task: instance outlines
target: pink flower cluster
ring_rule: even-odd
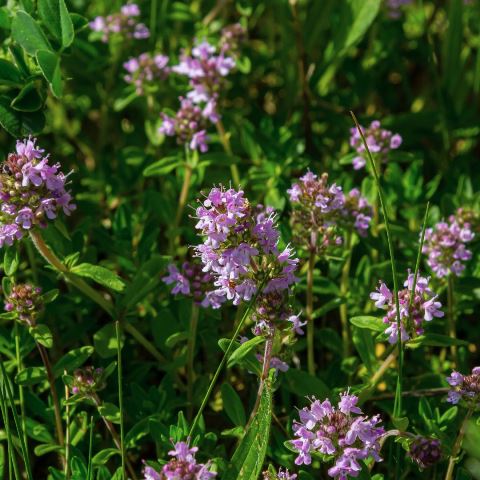
[[[399,148],[402,142],[402,137],[398,134],[394,134],[390,131],[382,128],[380,122],[376,120],[371,122],[370,126],[365,129],[361,127],[370,151],[373,154],[383,162],[387,160],[389,151]],[[357,128],[355,127],[350,130],[351,134],[350,141],[350,145],[356,150],[358,154],[352,161],[354,169],[359,170],[365,166],[367,160],[365,147]]]
[[[167,77],[169,70],[167,66],[169,59],[167,56],[159,54],[143,53],[137,57],[133,57],[123,64],[128,73],[123,77],[126,82],[135,86],[137,94],[140,95],[144,94],[147,89],[154,87],[154,83]]]
[[[459,209],[455,215],[451,215],[448,220],[437,223],[434,228],[428,228],[425,232],[425,241],[422,252],[428,255],[427,263],[438,278],[446,277],[452,273],[458,277],[465,268],[464,262],[470,260],[472,256],[471,251],[466,248],[466,244],[474,239],[474,235],[468,217],[465,219],[463,215],[464,210]]]
[[[353,189],[346,196],[343,192],[341,187],[335,184],[328,185],[328,174],[324,173],[319,178],[311,172],[307,172],[287,191],[293,208],[291,219],[294,243],[310,250],[314,249],[319,254],[324,253],[329,247],[341,244],[342,240],[337,227],[349,230],[355,229],[360,236],[366,236],[373,213],[372,208],[366,199],[362,197],[358,189]]]
[[[476,409],[480,408],[480,367],[474,367],[470,375],[464,375],[456,371],[453,371],[450,376],[446,379],[451,387],[450,391],[448,393],[447,401],[453,404],[458,404],[462,400],[470,407]]]
[[[217,52],[217,48],[204,40],[193,47],[190,55],[182,53],[179,64],[171,67],[171,71],[188,78],[190,88],[185,97],[180,97],[180,108],[174,118],[162,113],[163,122],[159,131],[169,136],[176,136],[178,144],[186,144],[190,150],[198,150],[205,153],[208,149],[208,137],[206,131],[209,122],[216,124],[220,117],[217,106],[220,93],[224,87],[224,79],[235,66],[235,60],[226,54],[224,50]]]
[[[350,476],[357,477],[362,468],[359,462],[373,456],[376,462],[382,460],[379,455],[380,447],[379,441],[385,432],[383,428],[378,426],[381,420],[378,415],[371,417],[364,416],[357,404],[358,400],[356,396],[344,392],[340,397],[337,407],[333,406],[328,398],[322,402],[313,398],[310,406],[299,411],[300,422],[295,421],[293,427],[294,433],[296,438],[290,442],[293,448],[299,454],[294,462],[298,465],[308,465],[312,462],[311,453],[317,453],[332,456],[335,463],[328,471],[328,475],[339,480],[345,480]]]
[[[141,13],[138,5],[131,3],[122,6],[120,12],[109,15],[107,17],[97,16],[89,25],[93,31],[102,33],[102,41],[107,43],[110,37],[115,34],[120,34],[126,38],[144,39],[149,37],[150,33],[147,27],[143,23],[139,23],[137,20]]]
[[[196,210],[197,223],[196,227],[204,237],[204,242],[196,247],[196,253],[201,259],[205,272],[211,272],[215,279],[214,284],[217,288],[214,293],[233,301],[234,305],[250,300],[261,286],[263,294],[288,291],[290,286],[296,281],[295,272],[298,262],[290,248],[286,247],[283,251],[279,251],[278,246],[279,233],[276,227],[276,217],[273,211],[259,206],[254,208],[244,196],[244,191],[219,187],[212,189],[206,198]]]
[[[36,139],[29,138],[22,141],[17,141],[16,148],[16,153],[9,154],[7,160],[3,163],[0,174],[0,198],[1,202],[0,215],[0,246],[12,244],[23,237],[24,233],[37,226],[44,228],[48,221],[56,218],[60,209],[68,216],[76,207],[72,202],[72,196],[66,189],[66,182],[68,176],[59,171],[60,163],[50,164],[48,155],[44,156],[44,150],[36,146]]]
[[[188,443],[184,442],[178,442],[174,445],[174,449],[168,452],[172,459],[166,464],[162,468],[160,473],[150,466],[146,466],[144,470],[144,480],[208,480],[217,476],[216,472],[211,471],[211,461],[205,464],[197,463],[195,456],[199,447],[189,447]]]
[[[403,283],[405,288],[399,291],[400,322],[401,328],[401,341],[404,342],[416,336],[424,333],[424,321],[430,322],[434,317],[443,317],[444,313],[441,309],[442,305],[437,299],[438,296],[429,288],[429,277],[422,277],[418,275],[414,293],[412,299],[412,294],[414,278],[414,274],[409,272],[407,280]],[[375,301],[375,306],[386,310],[386,314],[383,319],[383,322],[388,325],[385,332],[389,337],[388,341],[393,344],[397,342],[398,335],[397,312],[393,293],[388,288],[385,283],[381,282],[376,291],[370,294],[370,298]]]
[[[226,298],[218,295],[213,291],[214,288],[213,283],[214,277],[210,273],[202,271],[202,267],[199,263],[189,262],[184,262],[180,271],[173,263],[168,266],[168,275],[161,279],[168,285],[173,284],[172,292],[174,295],[181,294],[185,296],[192,297],[195,303],[205,308],[210,307],[214,309],[218,309]]]

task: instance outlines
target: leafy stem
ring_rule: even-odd
[[[229,137],[224,128],[223,123],[220,118],[216,124],[217,131],[224,149],[228,156],[233,157],[233,152],[231,146]],[[236,164],[232,163],[231,162],[230,167],[231,173],[235,188],[240,185],[240,176],[239,171]]]

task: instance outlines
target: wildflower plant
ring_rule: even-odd
[[[399,291],[400,314],[401,330],[400,335],[402,343],[409,340],[424,333],[425,323],[444,316],[441,303],[438,299],[438,295],[435,294],[430,287],[430,277],[426,277],[418,276],[414,290],[414,274],[409,272],[407,280],[403,283],[405,288]],[[381,282],[376,290],[370,294],[370,298],[375,302],[375,306],[387,311],[382,321],[389,326],[384,330],[388,337],[388,341],[393,344],[397,343],[399,335],[398,329],[396,308],[391,290],[387,287],[385,283]]]

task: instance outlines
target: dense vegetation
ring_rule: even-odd
[[[480,4],[477,0],[167,1],[8,0],[0,9],[0,149],[0,235],[3,309],[0,318],[0,479],[18,480],[223,479],[480,479],[480,386],[478,310],[480,302],[478,159],[480,152]]]

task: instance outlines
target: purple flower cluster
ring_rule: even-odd
[[[208,151],[208,138],[206,130],[208,120],[211,120],[211,112],[208,108],[208,105],[203,109],[187,98],[180,98],[180,108],[176,113],[174,118],[162,113],[163,122],[158,131],[168,136],[176,136],[178,145],[187,145],[190,150],[198,150],[202,152]]]
[[[401,7],[408,5],[412,3],[412,0],[387,0],[386,3],[387,8],[388,16],[393,19],[397,19],[400,18],[401,14]]]
[[[189,447],[188,443],[184,442],[178,442],[174,445],[174,449],[168,452],[172,459],[162,467],[160,474],[150,466],[145,467],[144,472],[144,480],[208,480],[217,476],[216,472],[211,472],[211,461],[204,464],[197,463],[195,456],[199,447]]]
[[[218,309],[226,298],[218,295],[213,291],[214,287],[213,282],[214,278],[211,273],[202,271],[202,267],[199,263],[189,262],[184,262],[180,271],[173,263],[168,266],[168,275],[161,279],[168,285],[173,284],[172,292],[174,295],[181,294],[192,297],[195,303],[205,308],[210,307],[214,309]]]
[[[402,142],[402,137],[398,134],[394,134],[390,131],[382,128],[379,121],[372,121],[369,127],[365,129],[361,127],[365,137],[368,146],[371,153],[384,162],[387,160],[388,154],[391,150],[398,149]],[[358,154],[352,161],[354,169],[358,170],[362,168],[366,165],[366,150],[359,132],[357,128],[355,127],[351,129],[350,145],[356,150]]]
[[[210,118],[214,123],[219,119],[216,107],[219,95],[224,85],[224,79],[235,66],[235,60],[222,51],[218,52],[216,47],[206,41],[202,41],[194,46],[189,56],[184,51],[180,58],[180,63],[171,69],[178,74],[188,77],[191,89],[186,96],[196,104],[206,104],[208,109],[212,112]]]
[[[235,55],[238,51],[241,43],[245,40],[246,36],[246,31],[244,27],[238,23],[228,25],[221,30],[220,46],[220,50],[231,55]]]
[[[379,457],[380,445],[379,441],[385,432],[383,428],[378,426],[381,420],[378,415],[371,417],[364,416],[357,405],[358,397],[344,392],[340,397],[337,408],[327,399],[322,402],[313,398],[310,406],[299,411],[300,422],[294,422],[293,429],[296,438],[291,441],[291,445],[298,455],[295,461],[297,465],[308,465],[312,462],[311,454],[315,452],[331,456],[336,464],[328,470],[328,475],[339,480],[346,480],[348,476],[357,477],[362,468],[359,461],[372,457],[377,461],[383,460]]]
[[[372,208],[367,201],[360,193],[359,189],[352,189],[346,196],[343,192],[341,187],[335,184],[328,185],[328,174],[324,173],[319,179],[313,172],[308,172],[287,190],[293,208],[291,218],[294,243],[310,250],[314,250],[319,254],[324,253],[328,248],[342,243],[342,238],[338,232],[338,227],[347,230],[356,230],[360,236],[365,236],[368,230],[373,213]]]
[[[94,368],[93,366],[89,366],[82,369],[78,369],[74,371],[72,382],[70,386],[71,388],[72,394],[88,397],[95,396],[96,392],[100,391],[106,387],[105,372],[103,368]]]
[[[66,182],[68,176],[59,171],[60,163],[50,164],[48,155],[44,156],[44,150],[36,146],[36,139],[29,138],[22,141],[17,141],[16,148],[16,153],[11,153],[1,167],[0,176],[0,197],[1,201],[0,218],[0,248],[5,244],[9,246],[23,237],[24,233],[37,226],[45,228],[48,220],[55,219],[61,209],[67,216],[75,209],[70,192],[66,190]]]
[[[340,212],[338,223],[340,227],[350,230],[355,229],[360,236],[365,237],[367,234],[373,214],[373,209],[365,197],[363,197],[358,189],[354,188],[344,197],[344,205]]]
[[[289,246],[282,251],[278,249],[279,232],[276,227],[276,217],[273,211],[259,206],[254,208],[244,196],[244,191],[219,187],[212,189],[206,198],[196,210],[198,220],[196,227],[204,237],[204,242],[196,247],[196,253],[201,259],[205,272],[211,272],[215,279],[216,293],[237,305],[244,301],[250,301],[261,285],[263,294],[288,291],[290,286],[296,281],[295,272],[298,262]]]
[[[143,53],[137,57],[133,57],[123,64],[128,73],[123,77],[126,82],[135,86],[137,94],[141,95],[158,80],[162,80],[166,78],[169,72],[169,68],[167,66],[169,59],[167,56],[159,54]]]
[[[442,457],[441,443],[438,439],[429,437],[418,436],[410,443],[407,455],[413,462],[417,464],[420,469],[430,468],[440,461]]]
[[[150,33],[146,25],[137,21],[141,13],[138,5],[132,3],[122,6],[120,12],[109,15],[107,17],[97,16],[89,25],[93,31],[102,33],[102,41],[107,43],[110,37],[115,34],[120,34],[126,38],[144,39],[149,37]]]
[[[464,215],[465,210],[459,209],[456,215],[451,215],[448,220],[437,223],[434,228],[428,228],[425,232],[425,241],[422,252],[428,255],[427,263],[433,271],[437,277],[442,278],[448,276],[451,272],[458,277],[465,268],[464,262],[470,260],[472,256],[471,251],[466,248],[466,243],[472,241],[474,236],[468,216]]]
[[[447,381],[451,387],[450,391],[448,393],[447,401],[453,404],[458,404],[461,399],[472,408],[476,408],[480,407],[480,367],[474,367],[470,375],[463,375],[456,371],[452,371],[451,375],[447,377]]]
[[[295,480],[297,479],[297,475],[293,473],[290,473],[288,469],[284,469],[280,468],[277,473],[272,472],[268,471],[263,472],[263,480]]]
[[[404,342],[416,336],[424,334],[424,321],[430,322],[434,317],[444,317],[444,312],[440,310],[442,306],[437,299],[438,296],[429,288],[430,277],[422,277],[418,275],[415,287],[415,292],[412,300],[412,294],[414,278],[414,274],[409,272],[407,280],[403,283],[405,288],[399,291],[400,322],[401,324],[401,341]],[[387,310],[383,320],[388,326],[384,332],[389,335],[388,341],[393,344],[397,342],[398,338],[398,334],[397,315],[394,294],[388,288],[385,283],[380,282],[379,286],[376,291],[370,294],[370,298],[375,301],[375,307]]]
[[[36,324],[36,320],[43,307],[43,301],[41,295],[42,289],[28,284],[18,284],[12,286],[10,292],[6,295],[4,307],[5,311],[14,313],[17,320],[30,326],[34,326]]]

